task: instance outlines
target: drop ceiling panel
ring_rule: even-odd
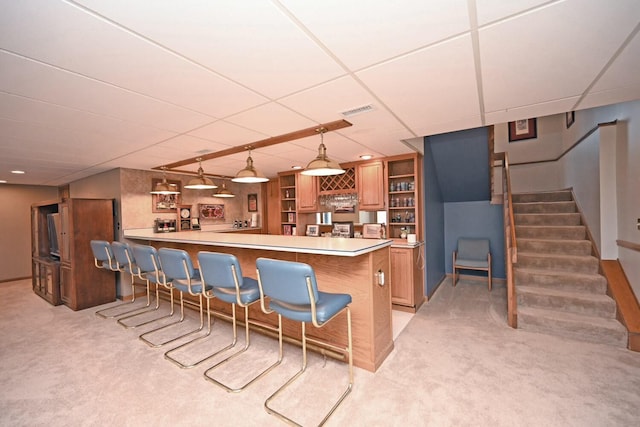
[[[293,111],[275,103],[270,103],[230,117],[226,120],[232,123],[270,136],[276,136],[307,128],[316,125],[317,123]]]
[[[357,70],[370,65],[469,30],[469,21],[467,13],[467,0],[415,0],[398,3],[366,0],[350,1],[333,0],[318,2],[303,2],[292,0],[285,0],[281,2],[344,63],[352,70]]]
[[[582,2],[566,1],[480,29],[479,34],[485,106],[487,113],[580,95],[597,75],[638,22],[640,3],[627,1],[621,1],[615,8],[604,2]],[[577,7],[580,11],[580,19],[574,19]],[[610,22],[617,22],[611,27]]]
[[[0,67],[3,71],[0,75],[0,91],[19,95],[66,107],[130,121],[167,130],[184,131],[212,121],[210,117],[118,88],[43,64],[0,51]]]
[[[511,16],[545,4],[546,3],[557,3],[558,1],[549,2],[549,0],[521,0],[515,1],[493,0],[475,0],[477,15],[478,25],[482,26],[491,22]]]
[[[377,66],[358,73],[358,77],[393,111],[400,117],[416,136],[422,134],[417,130],[429,129],[430,124],[451,122],[453,117],[471,117],[480,115],[470,35],[465,35]]]
[[[171,137],[175,133],[113,118],[77,110],[5,93],[0,93],[0,117],[18,122],[42,125],[49,128],[52,133],[56,129],[64,129],[75,132],[80,132],[90,135],[100,134],[108,139],[107,143],[110,145],[126,143],[130,149],[135,147]]]
[[[193,136],[230,145],[231,146],[236,146],[265,139],[269,137],[269,135],[251,130],[226,121],[218,121],[193,130],[188,134]]]
[[[31,58],[66,69],[72,69],[81,74],[159,99],[214,116],[225,116],[265,102],[265,98],[254,93],[174,54],[108,22],[67,3],[29,1],[28,15],[17,8],[6,7],[0,18],[0,37],[5,48]],[[31,21],[32,31],[26,32],[20,31],[25,19]],[[51,21],[64,23],[64,25],[47,25]],[[228,99],[225,103],[214,102],[222,98]]]
[[[275,5],[265,1],[251,3],[249,8],[246,3],[232,0],[211,2],[188,2],[176,8],[172,2],[154,2],[151,8],[149,3],[135,4],[127,0],[105,2],[97,0],[81,0],[84,5],[155,41],[227,76],[233,76],[233,80],[271,98],[277,98],[336,77],[345,72],[286,16]]]

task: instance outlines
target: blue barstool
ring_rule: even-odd
[[[94,258],[94,263],[95,267],[105,269],[112,271],[118,271],[118,267],[111,246],[110,242],[102,240],[91,240],[90,244]]]
[[[144,321],[134,324],[127,321],[128,320],[152,311],[157,311],[160,306],[160,297],[161,285],[164,281],[157,250],[153,246],[136,244],[131,246],[131,250],[137,265],[136,275],[141,279],[145,281],[148,289],[154,284],[156,304],[153,308],[118,319],[118,323],[127,328],[134,328],[152,323],[159,320],[172,317],[174,313],[174,296],[170,289],[163,287],[168,294],[170,303],[170,311],[168,314],[149,319],[145,317]]]
[[[249,319],[249,306],[260,300],[260,293],[258,283],[255,279],[244,277],[238,259],[234,255],[223,253],[207,252],[203,251],[198,253],[198,262],[203,282],[212,287],[212,292],[204,294],[207,299],[207,309],[209,314],[210,300],[215,297],[230,304],[232,308],[232,317],[220,312],[220,316],[232,321],[233,339],[229,345],[197,363],[213,357],[235,346],[237,342],[237,327],[236,304],[244,309],[245,345],[240,349],[231,354],[205,371],[204,377],[229,392],[240,392],[279,365],[282,359],[281,354],[277,361],[253,377],[243,385],[236,387],[232,387],[212,377],[210,373],[219,367],[244,353],[250,347],[250,324],[273,330],[276,330],[269,325]]]
[[[134,308],[130,310],[122,311],[117,310],[112,314],[104,314],[104,312],[111,311],[124,306],[130,306],[135,303],[136,297],[135,299],[136,290],[135,275],[139,273],[137,265],[135,263],[133,254],[128,243],[115,241],[111,243],[111,247],[116,263],[118,271],[129,274],[131,278],[131,283],[132,297],[131,301],[116,305],[96,312],[97,315],[104,318],[113,318],[117,317],[147,308],[151,305],[150,296],[150,290],[147,283],[146,290],[147,301],[146,305]]]
[[[203,299],[202,295],[204,286],[200,278],[199,270],[195,269],[187,252],[183,250],[164,248],[159,248],[158,253],[163,273],[161,280],[163,285],[169,289],[175,289],[179,291],[180,295],[180,319],[174,322],[144,333],[139,338],[152,347],[160,347],[197,333],[203,330],[204,326]],[[199,297],[199,302],[200,326],[196,329],[190,331],[160,343],[155,343],[146,338],[150,334],[183,322],[185,320],[184,309],[184,293]]]
[[[346,351],[348,358],[349,381],[346,389],[325,416],[319,425],[323,425],[351,391],[353,384],[353,362],[351,316],[349,305],[353,299],[347,294],[328,293],[318,291],[315,273],[311,266],[303,263],[262,258],[258,258],[256,262],[261,298],[261,307],[264,313],[277,312],[279,322],[279,345],[282,353],[282,316],[301,323],[302,349],[303,356],[301,369],[266,400],[264,404],[266,411],[289,423],[296,424],[292,419],[270,407],[269,403],[280,393],[296,380],[306,370],[307,360],[307,342],[315,344],[342,352]],[[320,328],[343,311],[346,311],[347,323],[347,348],[342,348],[326,342],[311,338],[306,336],[306,323],[311,322],[315,327]],[[268,309],[265,303],[266,296],[270,299]]]

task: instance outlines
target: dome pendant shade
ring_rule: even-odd
[[[166,177],[166,171],[165,173],[166,168],[163,167],[163,177],[162,182],[157,183],[154,189],[149,193],[152,194],[169,195],[176,194],[180,194],[180,192],[175,184],[171,184],[167,182]]]
[[[232,182],[247,183],[257,183],[270,181],[262,173],[255,169],[250,152],[246,163],[246,167],[238,172],[234,178],[232,178]]]
[[[322,176],[337,175],[345,173],[345,170],[336,162],[328,158],[326,151],[326,147],[323,142],[323,133],[327,130],[323,128],[317,130],[321,135],[321,142],[318,151],[318,156],[308,164],[304,171],[300,174],[311,176]]]
[[[204,176],[204,172],[201,163],[201,159],[199,158],[200,165],[198,171],[198,177],[190,180],[187,185],[184,186],[184,188],[191,189],[214,189],[219,187],[214,184],[212,180]]]
[[[231,192],[231,191],[227,189],[225,184],[223,181],[222,186],[222,187],[218,192],[213,194],[213,197],[224,198],[231,198],[236,196]]]

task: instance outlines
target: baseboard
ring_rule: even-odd
[[[0,280],[0,283],[4,283],[8,282],[17,281],[21,280],[32,279],[32,276],[24,276],[26,277],[21,277],[8,279],[4,279]]]

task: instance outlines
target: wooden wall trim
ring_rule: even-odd
[[[625,248],[640,252],[640,244],[635,243],[623,240],[616,240],[617,245]]]
[[[600,123],[592,128],[588,131],[573,144],[561,153],[558,157],[551,159],[534,161],[522,162],[510,162],[511,166],[528,165],[533,164],[537,164],[551,162],[555,162],[559,160],[567,154],[574,148],[587,139],[591,135],[601,127],[615,125],[617,124],[617,120],[613,120],[615,121]]]
[[[628,333],[628,349],[634,351],[640,351],[640,306],[622,267],[618,260],[602,260],[600,264],[608,283],[608,292],[616,302],[618,320],[626,326]]]

